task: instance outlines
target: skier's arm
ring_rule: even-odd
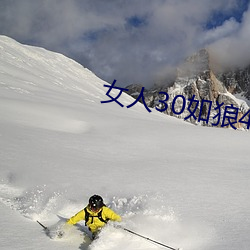
[[[67,222],[67,224],[73,225],[80,221],[80,220],[84,220],[85,216],[85,212],[86,211],[82,210],[80,211],[69,219]]]
[[[105,208],[105,216],[106,218],[111,220],[114,221],[120,222],[122,220],[120,216],[120,215],[117,214],[112,210],[106,207]]]

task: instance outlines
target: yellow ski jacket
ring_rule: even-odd
[[[88,207],[85,208],[89,214],[89,216],[88,221],[85,221],[86,224],[92,233],[95,233],[107,223],[103,222],[109,220],[121,222],[121,217],[112,210],[109,208],[105,206],[103,206],[99,211],[95,212],[91,211]],[[67,221],[67,225],[68,224],[74,225],[75,224],[81,220],[85,220],[85,210],[83,209],[73,216]],[[105,221],[103,221],[98,218],[98,216],[100,213],[101,210],[101,217],[103,220]]]

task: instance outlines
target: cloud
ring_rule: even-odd
[[[201,37],[200,42],[202,44],[210,44],[214,42],[218,41],[233,34],[237,33],[240,27],[240,25],[233,17],[228,20],[224,21],[224,23],[220,26],[216,26],[218,27],[208,30],[204,31],[204,33]]]
[[[232,16],[241,7],[238,0],[199,0],[154,0],[130,0],[126,1],[120,0],[74,0],[70,1],[64,0],[51,0],[37,1],[29,0],[15,1],[1,0],[0,5],[0,33],[10,36],[21,42],[42,46],[48,49],[60,52],[78,61],[102,78],[111,82],[116,78],[119,84],[124,85],[131,83],[141,83],[147,86],[157,81],[164,81],[171,69],[184,58],[199,49],[212,44],[214,51],[220,52],[223,46],[232,47],[239,43],[243,44],[245,39],[249,38],[248,12],[246,12],[242,22]],[[221,23],[214,19],[215,13],[224,16],[225,20]],[[213,29],[208,29],[207,24],[213,22]],[[247,49],[247,43],[242,47]]]
[[[243,14],[242,22],[237,24],[239,26],[228,34],[220,39],[215,40],[214,42],[210,44],[210,50],[213,54],[214,59],[216,60],[218,64],[224,65],[224,67],[244,67],[250,64],[250,55],[249,57],[250,45],[249,41],[250,39],[250,9]],[[225,30],[227,24],[224,24],[220,29]]]

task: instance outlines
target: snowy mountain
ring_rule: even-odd
[[[249,120],[243,118],[248,113],[250,100],[246,99],[249,97],[249,69],[235,71],[231,71],[222,73],[216,70],[213,64],[209,51],[204,48],[188,58],[178,67],[176,78],[172,84],[165,86],[155,86],[149,90],[145,90],[145,96],[146,102],[149,107],[155,107],[159,106],[159,100],[167,98],[164,96],[162,97],[157,93],[162,92],[168,93],[169,97],[167,100],[168,109],[163,112],[166,114],[180,118],[188,122],[205,126],[224,127],[231,128],[229,121],[229,119],[223,119],[225,113],[226,107],[230,107],[232,105],[237,109],[233,110],[229,112],[238,112],[237,120],[236,118],[235,121],[234,127],[238,129],[246,129],[247,127],[246,122]],[[136,97],[130,86],[128,86],[130,95]],[[243,119],[243,123],[239,122],[241,118]],[[220,109],[218,104],[223,104]],[[140,92],[137,88],[136,93]],[[160,109],[162,106],[160,101]],[[193,111],[192,115],[190,111]]]
[[[245,98],[250,102],[250,66],[247,66],[249,67],[235,69],[227,70],[223,73],[219,72],[217,73],[217,77],[224,83],[226,87],[230,92],[234,94],[238,94]]]
[[[155,240],[175,248],[180,247],[186,250],[233,250],[237,249],[248,250],[250,245],[249,234],[250,203],[249,198],[250,191],[249,152],[249,133],[244,131],[226,130],[195,126],[159,112],[154,109],[149,114],[142,104],[138,103],[130,108],[125,108],[135,100],[124,92],[119,98],[123,108],[116,103],[100,103],[110,98],[106,94],[108,84],[97,77],[91,72],[65,56],[40,48],[23,45],[7,37],[0,36],[0,197],[1,225],[0,248],[6,250],[21,249],[57,249],[108,250],[164,249],[158,245],[114,227],[110,224],[103,229],[98,239],[91,243],[85,233],[84,221],[66,231],[62,239],[49,239],[36,221],[37,219],[52,229],[65,222],[57,216],[68,218],[86,206],[90,196],[96,193],[102,195],[106,204],[123,217],[122,226]],[[114,90],[109,93],[114,97],[120,92]]]

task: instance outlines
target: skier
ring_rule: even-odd
[[[97,195],[94,195],[89,198],[89,203],[86,207],[70,218],[67,222],[67,224],[71,225],[75,224],[81,220],[85,220],[85,224],[89,229],[92,233],[92,238],[94,239],[97,235],[101,228],[105,226],[105,225],[109,220],[121,222],[121,217],[112,210],[110,208],[106,207],[101,196]]]

